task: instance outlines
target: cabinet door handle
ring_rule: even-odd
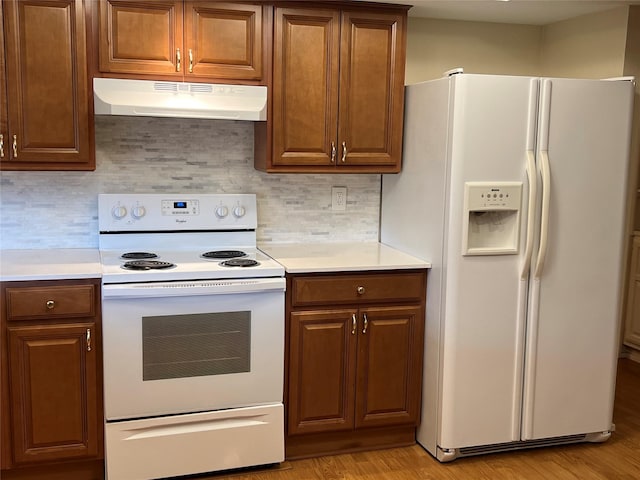
[[[357,318],[355,313],[353,314],[352,315],[352,327],[351,334],[354,335],[356,334],[357,326]]]
[[[365,292],[365,287],[363,286],[358,286],[357,288],[357,292],[359,295],[363,295]]]
[[[366,313],[363,313],[363,328],[362,333],[365,334],[366,334],[368,325],[368,319]]]
[[[342,143],[342,149],[343,149],[341,161],[344,163],[346,162],[347,150],[346,142],[344,140]]]
[[[2,134],[0,134],[0,158],[4,158],[4,135]]]
[[[48,300],[46,303],[46,307],[48,310],[52,310],[55,306],[55,302],[52,300]]]
[[[176,71],[179,72],[181,71],[181,55],[180,50],[178,47],[176,50]]]
[[[17,135],[14,134],[13,137],[13,150],[14,158],[18,158],[17,147]]]
[[[337,151],[336,146],[334,141],[332,141],[331,144],[331,162],[334,163],[335,163],[336,155]]]
[[[189,54],[189,73],[193,73],[193,54],[191,49],[190,48],[188,52]]]
[[[86,339],[87,351],[90,352],[91,352],[92,348],[91,341],[91,331],[92,330],[88,329],[86,331]]]

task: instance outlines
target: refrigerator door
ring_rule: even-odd
[[[527,224],[528,220],[530,183],[527,171],[535,178],[532,153],[537,105],[538,80],[525,77],[478,75],[458,75],[453,78],[453,103],[449,141],[449,190],[447,194],[447,239],[443,259],[445,274],[443,293],[445,297],[442,309],[440,422],[438,443],[441,449],[456,449],[464,447],[512,442],[520,439],[525,316],[528,286]],[[470,220],[464,206],[465,185],[470,182],[497,183],[511,182],[522,184],[517,251],[512,254],[494,255],[463,255],[464,224]],[[503,227],[499,220],[487,226],[498,230]]]
[[[540,230],[540,241],[536,243],[533,258],[526,345],[522,440],[528,440],[606,431],[611,429],[618,341],[626,192],[633,90],[632,82],[564,79],[541,79],[541,95],[537,155],[542,181],[542,216]]]

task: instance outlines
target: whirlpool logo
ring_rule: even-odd
[[[186,219],[175,219],[176,223],[180,224],[184,224],[188,222],[187,221]]]

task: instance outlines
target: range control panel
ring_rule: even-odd
[[[198,195],[162,194],[100,194],[98,200],[98,216],[100,232],[131,232],[205,230],[255,230],[257,226],[257,210],[255,194],[202,194]]]

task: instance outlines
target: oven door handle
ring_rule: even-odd
[[[286,280],[281,277],[274,278],[259,278],[224,280],[183,281],[122,284],[103,284],[102,289],[102,299],[115,298],[146,298],[157,297],[207,295],[217,295],[247,293],[276,292],[284,292],[286,288]]]

